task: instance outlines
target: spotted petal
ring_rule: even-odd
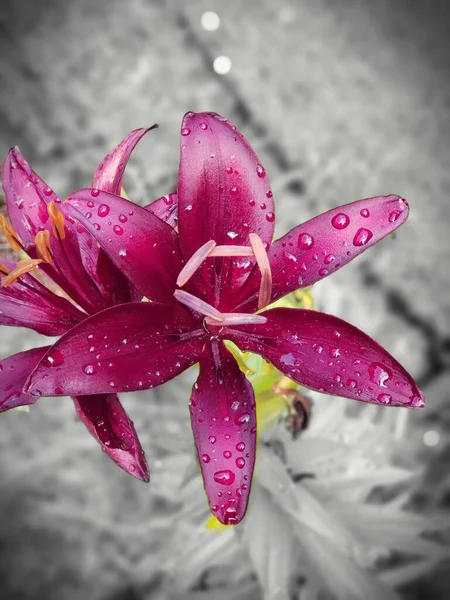
[[[39,395],[66,395],[77,396],[147,389],[168,381],[199,360],[205,333],[203,329],[197,330],[198,323],[179,303],[169,306],[146,302],[122,304],[103,311],[85,320],[57,341],[33,372],[27,384],[27,391]]]
[[[262,312],[268,322],[261,326],[242,326],[240,331],[227,331],[225,337],[235,342],[241,349],[260,354],[277,368],[301,385],[326,393],[377,404],[418,408],[423,406],[423,395],[412,377],[392,356],[366,334],[339,318],[310,310],[282,308]]]
[[[98,441],[104,452],[120,467],[138,479],[149,482],[149,472],[142,448],[132,422],[123,408],[116,394],[81,396],[72,398],[78,415],[94,438]]]
[[[158,126],[154,125],[149,128],[142,128],[134,130],[111,151],[103,160],[95,172],[92,183],[92,187],[111,193],[120,195],[122,187],[122,181],[125,169],[132,152],[137,144],[146,133]]]
[[[177,235],[173,228],[142,207],[136,205],[121,197],[94,189],[83,189],[72,194],[64,206],[71,215],[84,226],[105,251],[113,262],[144,295],[156,302],[172,302],[176,278],[181,268],[181,258]]]
[[[394,231],[407,220],[409,210],[407,202],[396,195],[387,195],[360,200],[331,210],[318,216],[295,228],[273,243],[268,253],[272,271],[272,302],[298,288],[310,286],[339,269],[370,247]],[[257,305],[256,296],[259,284],[260,274],[254,270],[245,287],[240,292],[239,310],[245,309],[250,310]]]
[[[245,516],[249,496],[255,457],[256,431],[256,414],[253,389],[233,358],[223,345],[216,344],[212,348],[211,354],[201,358],[199,376],[193,390],[190,404],[191,420],[205,488],[212,511],[223,524],[235,524]]]
[[[36,348],[13,355],[0,362],[0,412],[20,406],[28,405],[36,402],[38,398],[22,391],[26,380],[32,371],[49,349],[49,345],[44,347]]]

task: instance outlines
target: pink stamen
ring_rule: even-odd
[[[244,325],[252,325],[263,324],[267,322],[267,318],[263,316],[259,315],[250,314],[244,313],[221,313],[222,319],[220,323],[221,326]],[[214,325],[218,322],[213,322],[208,316],[205,320],[207,325]]]
[[[175,298],[180,302],[185,305],[189,308],[211,319],[217,323],[222,321],[222,314],[214,307],[193,295],[189,293],[182,290],[176,290],[174,293]]]
[[[250,246],[227,245],[218,245],[209,253],[209,257],[218,257],[241,256],[253,256],[253,250]]]
[[[191,257],[187,262],[182,269],[179,274],[176,282],[179,287],[184,286],[187,282],[193,275],[209,255],[216,245],[216,243],[214,240],[210,240],[200,247]]]
[[[260,309],[270,303],[272,291],[272,276],[270,264],[266,250],[260,237],[254,233],[249,234],[250,241],[256,261],[261,273],[261,280],[259,292],[258,309]]]

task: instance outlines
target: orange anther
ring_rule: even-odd
[[[49,202],[47,206],[48,211],[54,235],[60,239],[65,239],[64,215],[59,211],[54,202]]]
[[[1,283],[2,287],[6,287],[17,281],[21,276],[31,271],[36,268],[36,266],[43,262],[41,259],[27,259],[18,262],[15,268],[3,279]]]
[[[8,223],[3,215],[0,215],[0,227],[7,241],[11,247],[13,251],[19,251],[23,250],[23,246],[19,237],[10,224]]]
[[[50,238],[50,234],[49,230],[44,230],[39,232],[35,237],[35,241],[37,254],[39,258],[48,263],[51,263],[53,260],[53,256],[51,250]]]
[[[272,291],[272,276],[270,264],[266,250],[260,237],[254,233],[249,234],[250,241],[256,261],[261,273],[261,279],[258,302],[258,309],[262,308],[270,303]]]
[[[7,275],[9,273],[9,269],[4,265],[0,263],[0,274],[5,275]]]

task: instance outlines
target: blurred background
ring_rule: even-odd
[[[446,0],[314,0],[226,0],[126,0],[2,0],[0,7],[0,156],[16,144],[43,179],[61,196],[89,184],[94,170],[105,154],[132,129],[159,123],[160,127],[141,142],[130,163],[125,182],[129,196],[143,204],[176,189],[179,125],[185,111],[212,110],[230,118],[251,142],[268,172],[276,202],[278,235],[326,209],[365,197],[395,192],[410,201],[411,215],[407,224],[396,234],[314,288],[316,307],[346,319],[378,340],[417,378],[427,397],[427,409],[408,415],[408,459],[423,468],[414,493],[414,507],[421,512],[450,511],[450,282],[449,273],[450,177],[450,6]],[[124,474],[101,452],[76,418],[68,399],[41,400],[28,414],[11,411],[0,418],[0,599],[5,600],[142,600],[165,597],[155,564],[163,539],[144,525],[152,515],[164,514],[164,504],[152,489]],[[189,373],[184,380],[142,395],[130,394],[123,401],[134,419],[158,489],[158,457],[151,454],[152,436],[159,427],[157,407],[178,395],[187,397]],[[47,341],[29,332],[3,327],[0,331],[0,358]],[[442,567],[435,576],[416,585],[414,598],[449,598],[450,584]],[[203,593],[202,598],[223,598]],[[188,420],[187,399],[183,409]]]

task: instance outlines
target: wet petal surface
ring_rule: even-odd
[[[113,194],[91,189],[84,189],[73,193],[64,206],[71,216],[84,226],[105,251],[111,260],[142,294],[156,302],[173,302],[173,293],[177,276],[182,266],[177,234],[174,229],[147,210]]]
[[[28,405],[36,402],[38,398],[22,391],[25,383],[29,375],[49,349],[49,346],[33,349],[13,355],[5,359],[0,361],[0,412],[20,406]]]
[[[156,216],[173,227],[176,227],[178,222],[178,197],[176,193],[168,194],[156,200],[145,207],[148,210]]]
[[[199,376],[194,386],[190,403],[191,421],[205,488],[212,513],[224,524],[235,524],[245,516],[252,479],[255,457],[256,433],[256,415],[253,389],[234,359],[222,344],[214,343],[211,352],[201,359]]]
[[[243,326],[239,332],[226,331],[225,337],[232,340],[241,348],[261,355],[281,371],[302,385],[326,393],[381,405],[400,406],[418,408],[423,406],[423,395],[410,374],[385,350],[367,335],[355,327],[336,317],[310,310],[281,308],[266,311],[262,313],[268,320],[264,326]]]
[[[205,331],[197,329],[199,324],[179,303],[168,306],[145,302],[124,304],[110,308],[85,320],[58,341],[52,347],[33,373],[28,383],[30,392],[40,395],[66,395],[76,396],[147,389],[168,381],[196,362],[201,352]]]
[[[133,424],[121,404],[116,394],[105,394],[103,395],[79,396],[73,398],[77,413],[80,418],[94,438],[98,441],[103,451],[120,467],[138,479],[149,482],[149,469],[140,443]]]

